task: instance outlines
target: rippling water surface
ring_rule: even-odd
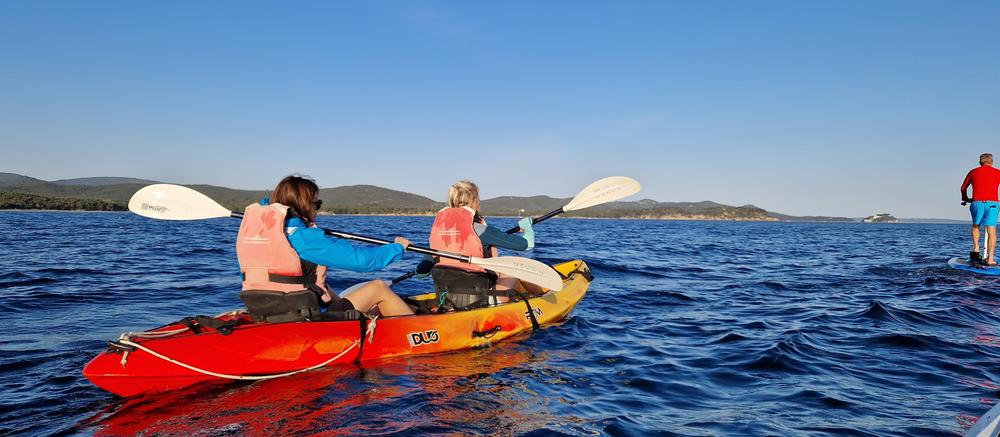
[[[240,306],[238,270],[233,247],[238,221],[223,219],[195,222],[157,222],[125,213],[0,212],[0,434],[192,435],[308,435],[384,433],[690,435],[957,435],[996,402],[1000,385],[1000,280],[948,269],[946,258],[967,252],[966,226],[695,222],[558,219],[537,226],[539,246],[530,256],[548,262],[579,258],[587,261],[597,277],[584,300],[565,323],[483,349],[333,368],[261,383],[209,385],[146,398],[122,400],[93,386],[80,374],[85,363],[121,332],[155,327],[193,314],[214,314]],[[385,217],[324,217],[320,224],[344,231],[385,238],[399,234],[424,241],[431,218]],[[412,254],[376,276],[387,280],[413,267],[420,257]],[[332,281],[340,289],[372,276],[341,271]],[[412,280],[397,286],[402,295],[427,289],[428,281]],[[514,220],[494,219],[503,229]]]

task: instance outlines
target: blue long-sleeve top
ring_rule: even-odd
[[[319,265],[358,272],[368,272],[380,270],[392,263],[401,259],[404,250],[402,245],[394,243],[376,247],[358,247],[346,241],[325,235],[323,229],[307,226],[299,217],[291,217],[286,220],[286,234],[292,247],[302,259]]]
[[[401,258],[404,251],[402,245],[394,243],[377,247],[357,247],[344,240],[327,236],[322,229],[315,227],[308,227],[300,217],[288,216],[285,222],[286,235],[292,247],[302,259],[319,265],[358,272],[368,272],[380,270]],[[262,205],[270,205],[270,197],[265,197],[258,202]]]
[[[482,242],[483,247],[493,246],[520,251],[528,250],[528,240],[521,236],[516,234],[509,234],[495,227],[480,223],[474,223],[473,227]]]

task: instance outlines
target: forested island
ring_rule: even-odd
[[[61,198],[11,192],[0,191],[0,209],[38,210],[73,210],[96,211],[127,211],[127,202],[114,202],[98,199]]]
[[[47,181],[11,173],[0,173],[0,209],[18,209],[124,211],[132,194],[143,186],[158,182],[142,179],[110,177],[83,178]],[[569,217],[645,219],[690,220],[771,221],[858,221],[847,217],[797,217],[771,212],[752,205],[732,206],[709,201],[695,202],[659,202],[648,198],[636,201],[619,201],[565,214]],[[320,189],[319,197],[324,201],[321,213],[330,214],[382,215],[433,215],[445,204],[420,195],[369,185],[354,185]],[[483,200],[481,209],[485,216],[537,216],[559,208],[567,204],[571,199],[542,196],[517,197],[504,196]],[[233,210],[241,210],[247,205],[269,195],[269,191],[241,190],[209,185],[188,185]]]

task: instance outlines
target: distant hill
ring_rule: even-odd
[[[96,186],[74,185],[61,185],[43,181],[36,182],[18,183],[7,184],[2,187],[3,191],[16,192],[51,197],[90,199],[99,199],[111,201],[127,201],[135,191],[145,184],[123,184]]]
[[[202,193],[231,210],[238,211],[243,211],[247,205],[257,202],[263,197],[270,196],[271,192],[269,191],[242,190],[210,185],[185,185]]]
[[[769,215],[781,221],[808,222],[860,222],[860,220],[855,218],[843,217],[817,216],[792,216],[773,212],[769,212]]]
[[[589,217],[608,217],[654,219],[705,220],[767,221],[779,221],[769,215],[767,211],[753,205],[735,206],[726,205],[708,201],[698,202],[658,202],[646,199],[636,202],[616,202],[572,213],[574,215]]]
[[[127,203],[121,202],[112,202],[100,200],[88,199],[73,199],[48,197],[29,194],[0,191],[0,209],[34,209],[59,210],[114,211],[127,211]]]
[[[967,225],[972,224],[970,220],[945,219],[933,218],[900,218],[900,223],[908,223],[931,224],[963,224]]]
[[[429,214],[441,208],[444,204],[420,195],[369,185],[355,185],[321,189],[319,195],[324,202],[323,209],[327,211],[338,213],[361,213],[375,211],[382,213],[417,214]]]
[[[486,199],[481,202],[481,210],[484,215],[491,216],[516,216],[520,214],[522,209],[525,215],[535,215],[540,214],[560,208],[569,202],[571,198],[562,199],[545,196],[518,197],[512,196],[503,196],[491,199]]]
[[[752,205],[737,207],[709,201],[695,202],[659,202],[649,199],[638,200],[640,201],[614,202],[565,214],[570,217],[602,217],[625,218],[662,219],[744,220],[765,221],[778,221],[768,215],[767,211]],[[482,201],[482,210],[485,215],[539,215],[566,205],[572,198],[560,199],[545,196],[523,197],[506,196]]]
[[[85,178],[63,179],[51,181],[51,183],[59,185],[71,185],[94,186],[98,186],[122,184],[141,184],[146,185],[159,183],[160,182],[150,180],[134,178],[120,177],[89,177]]]
[[[44,182],[44,181],[26,176],[21,175],[12,173],[6,173],[0,172],[0,186],[3,186],[17,184],[33,183]]]
[[[102,177],[71,179],[50,182],[11,173],[0,173],[0,186],[5,192],[28,194],[45,197],[65,199],[89,199],[121,204],[125,204],[138,189],[146,185],[157,182],[131,178]],[[441,208],[444,204],[422,196],[369,185],[351,186],[321,189],[319,194],[324,203],[322,211],[345,214],[431,214]],[[189,185],[230,209],[238,210],[272,193],[262,190],[241,190],[209,185]],[[6,209],[18,209],[9,204]]]
[[[156,182],[143,179],[115,177],[95,177],[57,180],[51,182],[12,173],[0,173],[0,191],[6,192],[6,209],[30,208],[49,209],[107,209],[112,205],[125,205],[134,192],[143,186]],[[767,211],[754,205],[732,206],[710,201],[692,202],[659,202],[648,198],[636,201],[619,201],[567,213],[568,217],[597,217],[654,219],[703,220],[804,221],[827,221],[850,222],[859,220],[845,217],[793,216]],[[324,202],[322,212],[341,214],[433,214],[445,204],[420,195],[369,185],[353,185],[321,189],[319,195]],[[543,195],[522,197],[506,196],[482,200],[482,210],[485,216],[536,216],[567,205],[571,198],[555,198]],[[231,210],[240,210],[271,193],[264,190],[242,190],[210,185],[189,185]],[[42,199],[19,196],[13,194],[38,196]]]
[[[32,194],[38,196],[65,199],[87,199],[126,204],[133,194],[140,188],[154,182],[142,179],[110,177],[102,177],[71,179],[67,179],[51,182],[25,176],[8,173],[0,173],[0,190],[13,193]],[[230,189],[221,187],[201,186],[208,187],[204,193],[228,207],[232,206],[227,201],[232,202],[232,205],[249,204],[249,199],[244,204],[244,199],[260,198],[247,191]],[[81,184],[72,184],[71,181],[81,181]]]

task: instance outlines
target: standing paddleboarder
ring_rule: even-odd
[[[971,233],[973,241],[973,249],[970,253],[970,261],[974,264],[996,265],[994,254],[996,242],[996,228],[1000,203],[998,203],[998,187],[1000,187],[1000,169],[993,167],[993,154],[985,153],[980,155],[980,166],[969,171],[961,186],[962,203],[969,202],[972,221]],[[987,235],[986,254],[985,258],[981,258],[979,254],[980,249],[979,242],[980,231],[978,226],[985,226]],[[973,189],[973,194],[970,200],[966,189],[971,185]]]

